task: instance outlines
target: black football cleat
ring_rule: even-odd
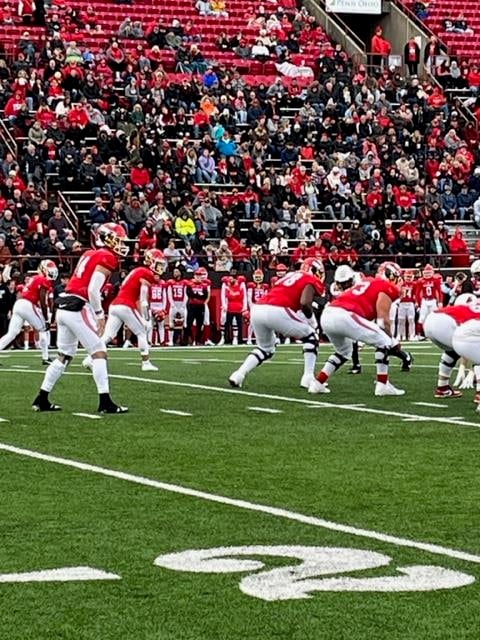
[[[361,374],[362,370],[362,367],[360,366],[352,366],[348,371],[349,374]]]
[[[408,372],[411,370],[414,360],[413,356],[410,352],[406,352],[406,356],[402,364],[401,371],[405,371]]]
[[[40,394],[35,398],[32,404],[32,410],[39,412],[48,412],[59,411],[61,410],[61,406],[51,403],[47,396]]]
[[[98,410],[99,413],[108,414],[123,414],[128,412],[128,407],[121,406],[116,404],[112,401],[108,402],[103,402],[99,405]]]

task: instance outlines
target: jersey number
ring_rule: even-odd
[[[81,258],[80,259],[75,270],[75,276],[79,278],[81,278],[84,272],[89,261],[91,256],[85,256]]]
[[[369,287],[371,282],[365,281],[357,284],[351,289],[351,293],[355,295],[360,296],[364,294]]]
[[[277,283],[287,287],[293,286],[303,275],[304,274],[300,272],[296,272],[285,276],[280,279]]]

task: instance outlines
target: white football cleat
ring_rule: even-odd
[[[143,363],[142,361],[141,370],[144,371],[157,371],[159,370],[157,366],[156,366],[150,361],[144,361]]]
[[[82,362],[82,366],[87,369],[92,370],[93,364],[93,359],[89,355],[85,357]]]
[[[303,374],[300,383],[300,387],[304,388],[308,390],[310,386],[310,385],[315,379],[314,375],[312,374]]]
[[[327,393],[326,394],[330,393],[330,389],[324,384],[320,383],[315,377],[311,382],[308,388],[308,392],[311,394]]]
[[[401,396],[405,394],[405,391],[397,388],[389,382],[383,383],[377,381],[375,384],[375,389],[374,396]]]
[[[215,346],[215,343],[210,340],[206,340],[205,342],[205,346]]]
[[[133,345],[129,340],[125,340],[124,345],[123,343],[122,349],[127,349],[133,347]]]
[[[234,371],[229,378],[229,382],[232,387],[241,388],[243,384],[245,377],[245,376],[238,371]]]

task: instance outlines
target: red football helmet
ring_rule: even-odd
[[[287,266],[285,264],[281,263],[276,266],[276,271],[279,276],[281,276],[285,274],[288,270]]]
[[[114,223],[106,223],[101,225],[96,229],[95,236],[95,245],[98,247],[105,247],[109,249],[114,253],[123,257],[128,256],[129,249],[126,245],[127,235],[125,230],[121,225]]]
[[[55,281],[58,277],[58,268],[52,260],[42,260],[39,265],[38,270],[39,272],[50,280]]]
[[[199,267],[195,273],[194,274],[195,277],[198,277],[201,281],[205,281],[208,277],[208,273],[206,269],[203,267]]]
[[[404,281],[407,282],[413,282],[415,278],[415,274],[414,270],[410,269],[408,269],[404,271]]]
[[[303,262],[300,270],[314,275],[321,280],[323,280],[325,276],[325,272],[323,263],[320,259],[313,257],[307,257]]]
[[[253,281],[258,284],[260,284],[263,282],[264,278],[264,274],[262,270],[260,269],[258,269],[254,271],[253,276]]]
[[[428,278],[432,278],[434,275],[434,269],[432,265],[428,264],[426,264],[422,272],[423,277]]]
[[[389,281],[396,283],[402,278],[402,269],[397,264],[393,262],[388,261],[380,264],[377,272],[377,276]]]
[[[150,249],[145,252],[144,257],[144,262],[145,266],[149,267],[151,271],[160,276],[166,271],[167,267],[167,262],[162,251],[158,249]]]

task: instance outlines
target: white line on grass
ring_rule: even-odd
[[[279,414],[284,412],[281,410],[271,408],[254,406],[248,406],[247,409],[251,411],[261,412],[265,413],[274,414]]]
[[[359,528],[280,508],[228,497],[202,491],[187,487],[159,481],[145,477],[61,457],[46,454],[36,451],[21,448],[4,443],[0,443],[0,450],[18,455],[56,464],[149,487],[173,493],[252,511],[266,514],[354,536],[372,539],[402,547],[413,548],[434,554],[480,564],[480,556],[459,550],[437,545],[395,536],[368,529]]]
[[[93,414],[87,413],[80,412],[76,413],[73,413],[72,415],[89,419],[94,419],[96,420],[101,419],[101,416]]]
[[[419,406],[422,406],[436,408],[440,408],[445,409],[443,408],[448,408],[447,404],[438,403],[420,402],[412,402],[411,404]]]
[[[338,404],[330,402],[321,402],[306,398],[289,397],[248,391],[237,389],[192,383],[118,374],[110,374],[109,378],[144,383],[157,384],[167,386],[189,388],[244,396],[306,405],[310,408],[340,409],[350,411],[410,419],[416,419],[445,424],[451,426],[453,420],[448,416],[426,416],[383,409],[378,409],[355,404]],[[472,427],[476,429],[480,429],[480,422],[470,422],[456,417],[454,425]],[[72,376],[91,376],[90,373],[68,371],[65,375]],[[0,373],[19,372],[14,369],[0,368]],[[23,372],[37,374],[45,371],[29,369]]]
[[[179,416],[190,417],[194,414],[177,410],[160,409],[159,411],[166,414],[176,415]]]

